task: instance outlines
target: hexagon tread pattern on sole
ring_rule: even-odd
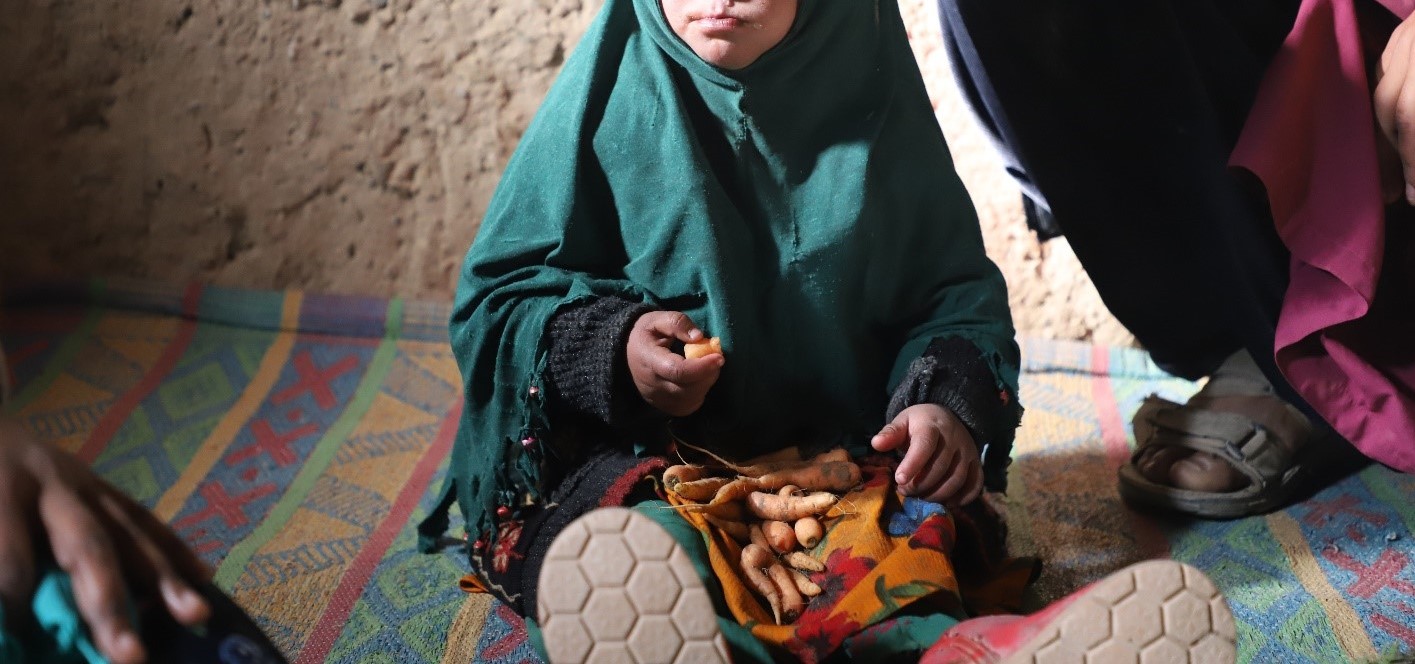
[[[604,661],[644,664],[724,664],[731,662],[725,640],[717,628],[713,605],[687,554],[668,533],[649,518],[624,508],[605,508],[592,511],[569,524],[550,546],[540,573],[537,614],[551,664],[581,664]]]
[[[1117,662],[1155,664],[1199,662],[1218,664],[1232,664],[1236,659],[1236,634],[1230,609],[1213,583],[1195,568],[1168,559],[1142,562],[1105,578],[1067,606],[1054,621],[1014,653],[1004,659],[1004,664],[1109,664]]]

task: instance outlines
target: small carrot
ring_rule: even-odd
[[[797,539],[792,525],[780,521],[768,520],[761,523],[761,530],[771,549],[778,553],[786,553],[797,549]]]
[[[715,493],[710,501],[702,505],[692,505],[684,507],[689,511],[706,511],[717,513],[725,504],[742,499],[750,494],[755,488],[754,480],[747,478],[739,478],[722,485]]]
[[[742,501],[732,501],[720,505],[705,514],[709,514],[723,520],[746,523],[747,519],[745,506]]]
[[[749,466],[768,464],[797,463],[805,460],[797,446],[792,446],[779,449],[772,452],[754,457],[744,463]]]
[[[800,615],[804,608],[804,600],[791,575],[784,566],[779,563],[775,563],[768,570],[768,575],[777,588],[780,598],[781,609],[778,624],[788,624],[795,621]]]
[[[757,478],[758,486],[763,490],[775,490],[788,485],[795,485],[805,490],[826,491],[849,491],[861,482],[861,472],[858,465],[850,461],[829,461],[823,463],[777,471]]]
[[[790,573],[797,589],[802,595],[809,597],[814,597],[820,595],[823,591],[821,587],[813,582],[804,574],[798,570],[792,569]]]
[[[782,452],[790,452],[790,454],[780,453],[755,459],[747,465],[728,464],[728,468],[743,476],[759,478],[775,473],[786,472],[819,466],[831,462],[850,462],[850,456],[844,448],[837,448],[808,459],[801,458],[798,450],[794,447]]]
[[[664,471],[663,478],[663,483],[666,488],[671,491],[680,483],[693,481],[700,479],[705,476],[706,472],[702,466],[687,464],[671,466]]]
[[[803,517],[824,513],[837,502],[837,498],[830,493],[818,492],[803,496],[786,497],[762,492],[752,492],[747,497],[747,506],[750,512],[760,518],[770,520],[793,522]]]
[[[741,564],[744,575],[753,588],[766,599],[768,604],[771,609],[775,623],[779,625],[782,619],[782,603],[777,584],[773,582],[763,570],[776,563],[767,550],[755,544],[750,544],[742,549]]]
[[[764,549],[770,551],[771,547],[765,536],[760,523],[754,523],[749,528],[749,539],[753,544],[757,544]]]
[[[788,485],[782,487],[777,491],[777,495],[784,496],[795,496],[801,489],[795,485],[788,484]]]
[[[689,500],[698,501],[710,501],[722,487],[732,482],[732,478],[722,477],[706,477],[697,480],[680,482],[668,489]]]
[[[765,570],[777,561],[767,548],[754,544],[750,544],[742,549],[742,560],[744,568]]]
[[[750,541],[750,530],[746,523],[739,521],[734,521],[723,519],[711,514],[705,514],[704,517],[708,522],[723,531],[739,543],[744,543]]]
[[[820,464],[837,461],[850,461],[851,459],[847,450],[843,447],[833,449],[815,456],[810,459],[810,463]]]
[[[819,561],[802,551],[794,551],[783,556],[782,559],[785,563],[798,570],[812,572],[820,572],[825,570],[825,566]]]
[[[818,519],[812,516],[799,518],[794,524],[794,532],[797,540],[803,548],[814,548],[820,541],[824,534],[824,530],[822,525]]]

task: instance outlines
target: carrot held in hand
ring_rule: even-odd
[[[710,337],[697,342],[689,342],[684,344],[684,356],[688,359],[695,359],[714,354],[722,354],[721,342],[719,337]]]

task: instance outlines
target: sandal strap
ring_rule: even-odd
[[[1267,427],[1240,414],[1181,407],[1156,409],[1149,414],[1149,422],[1153,427],[1148,438],[1140,442],[1134,458],[1147,448],[1154,446],[1177,446],[1201,452],[1211,453],[1224,458],[1256,484],[1262,485],[1281,480],[1283,475],[1292,469],[1294,453],[1289,442],[1280,439]]]
[[[1239,351],[1228,357],[1210,376],[1209,379],[1196,395],[1206,397],[1231,396],[1273,396],[1277,399],[1275,389],[1247,351]]]

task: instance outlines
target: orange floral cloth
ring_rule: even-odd
[[[900,496],[893,481],[894,460],[876,456],[858,460],[864,480],[860,487],[844,496],[823,521],[827,534],[810,553],[825,564],[825,571],[808,575],[823,590],[792,625],[775,625],[769,607],[742,579],[739,563],[742,545],[696,512],[679,511],[707,540],[710,566],[720,582],[729,608],[735,619],[761,641],[789,652],[805,662],[817,662],[841,647],[846,640],[901,613],[944,613],[959,619],[978,614],[1017,612],[1023,591],[1039,570],[1035,560],[1007,558],[1002,544],[1005,540],[1001,522],[978,500],[977,508],[952,513],[934,504]],[[688,502],[673,494],[667,497],[677,507]]]

